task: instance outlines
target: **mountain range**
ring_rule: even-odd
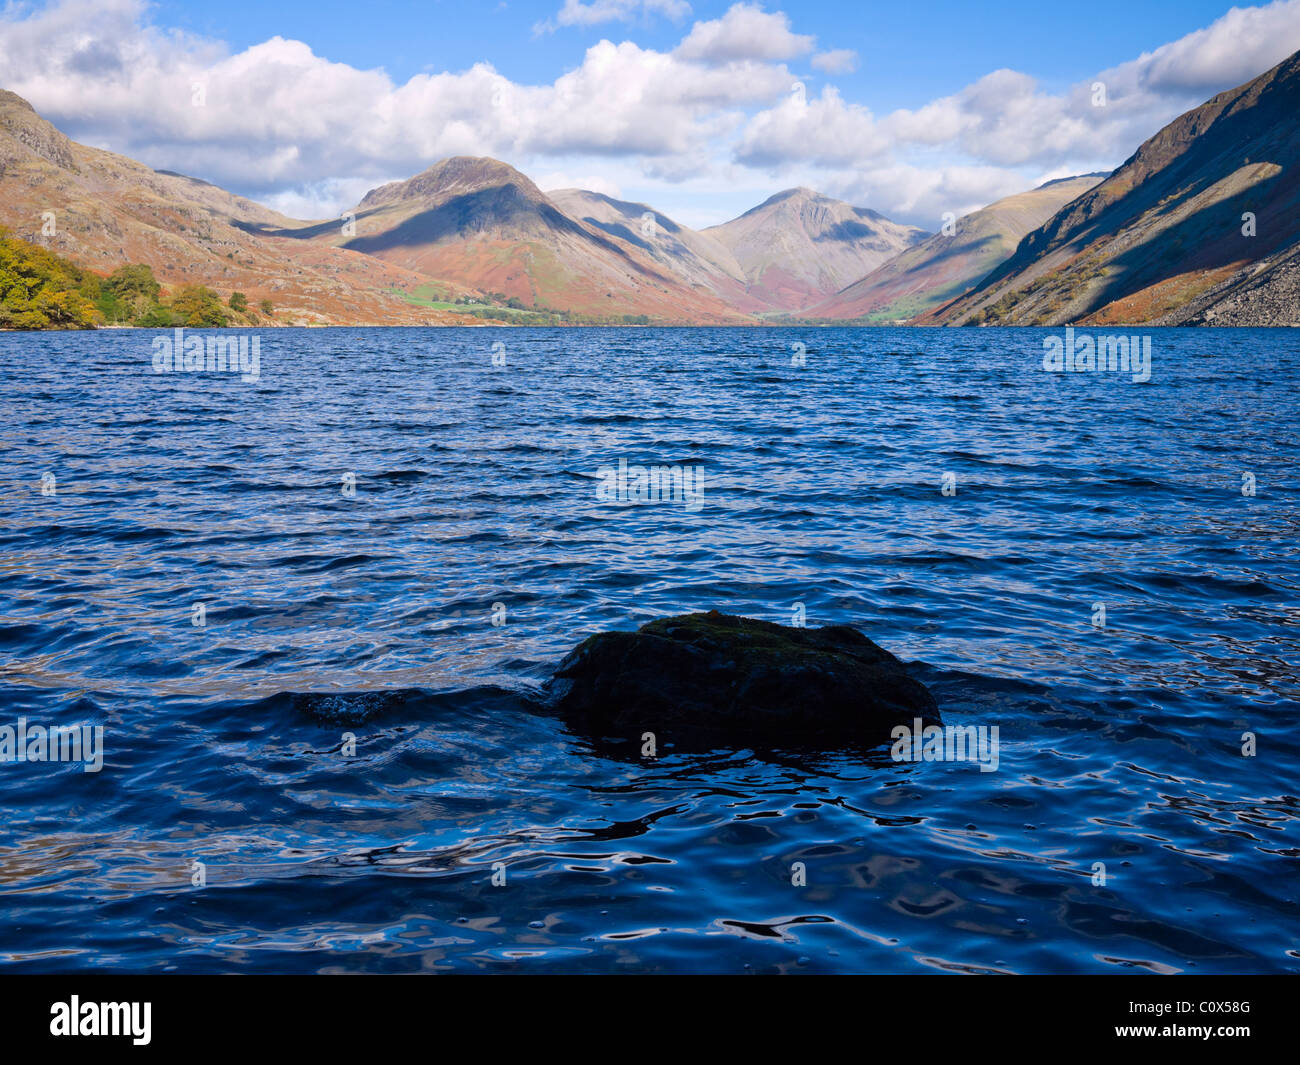
[[[648,205],[575,188],[546,192],[506,162],[469,156],[440,160],[415,177],[374,188],[338,220],[300,221],[204,182],[71,141],[14,93],[0,90],[0,226],[101,274],[128,263],[148,263],[165,286],[198,284],[272,301],[285,324],[465,324],[483,319],[609,323],[742,324],[773,322],[952,325],[1167,324],[1300,324],[1300,64],[1299,52],[1243,86],[1218,95],[1159,130],[1112,174],[1089,174],[1052,181],[952,220],[934,234],[802,187],[783,190],[731,221],[695,231]]]
[[[305,323],[346,323],[380,319],[403,325],[437,320],[438,316],[415,307],[390,292],[428,280],[370,257],[351,255],[330,248],[253,235],[256,228],[277,229],[302,225],[267,208],[199,180],[152,169],[128,158],[72,142],[14,94],[0,89],[0,226],[101,273],[132,262],[150,264],[161,282],[171,285],[202,283],[222,291],[241,290],[258,299],[269,298],[293,320]]]

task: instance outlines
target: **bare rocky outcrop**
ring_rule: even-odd
[[[73,142],[37,114],[28,101],[12,92],[0,88],[0,128],[17,142],[56,167],[74,171],[78,170],[73,150]],[[17,152],[5,152],[0,144],[0,156],[6,164],[17,160]]]
[[[1243,269],[1156,323],[1163,325],[1242,327],[1300,327],[1300,244]]]
[[[651,621],[634,632],[606,632],[588,638],[566,657],[547,686],[552,708],[576,728],[600,736],[638,739],[646,731],[677,740],[707,740],[727,744],[852,742],[873,743],[887,741],[894,726],[940,722],[939,710],[929,691],[908,673],[902,662],[852,627],[795,628],[712,611]]]

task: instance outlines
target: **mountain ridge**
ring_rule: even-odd
[[[828,298],[929,234],[917,227],[896,223],[869,208],[857,207],[802,186],[780,191],[732,220],[700,231],[716,239],[731,251],[744,272],[747,292],[779,312],[798,313]]]
[[[711,293],[693,290],[634,245],[566,214],[523,173],[498,159],[459,156],[441,160],[414,177],[369,191],[355,208],[356,235],[327,234],[316,237],[434,277],[452,279],[468,287],[501,293],[527,307],[560,308],[592,314],[654,315],[668,321],[688,319],[719,323],[743,321],[745,315]]]
[[[1177,309],[1236,275],[1248,282],[1251,265],[1297,243],[1300,231],[1300,51],[1263,74],[1180,115],[1147,140],[1106,180],[1075,200],[1023,239],[1015,254],[994,270],[974,291],[937,310],[927,321],[936,324],[985,324],[1142,323],[1177,315]]]
[[[1105,174],[1088,174],[1046,182],[1032,190],[1007,197],[956,220],[953,234],[938,233],[903,251],[861,279],[807,312],[812,317],[851,320],[870,318],[894,322],[913,318],[937,307],[975,286],[983,277],[1013,254],[1023,236],[1055,214],[1061,207],[1104,179]]]
[[[105,273],[132,262],[148,263],[166,285],[201,284],[275,302],[287,321],[330,324],[477,324],[483,308],[506,305],[544,321],[683,324],[753,324],[772,319],[949,325],[1168,324],[1300,324],[1296,295],[1300,240],[1300,56],[1299,51],[1261,75],[1182,114],[1142,143],[1114,173],[1057,179],[969,213],[951,234],[933,234],[802,186],[782,189],[729,221],[695,231],[646,204],[580,189],[545,191],[504,160],[463,155],[437,160],[418,174],[371,188],[342,220],[299,221],[208,182],[72,141],[11,90],[0,89],[0,225],[90,270]]]
[[[129,158],[72,141],[36,112],[29,102],[9,90],[0,91],[0,224],[20,237],[103,274],[133,262],[147,263],[165,285],[202,284],[227,293],[240,290],[252,301],[271,300],[284,320],[309,324],[449,324],[463,318],[414,307],[388,290],[421,283],[421,277],[362,255],[324,248],[306,249],[259,235],[259,231],[300,225],[268,208],[196,178],[153,169]]]

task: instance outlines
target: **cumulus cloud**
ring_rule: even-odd
[[[746,60],[773,61],[789,60],[804,55],[814,49],[815,37],[793,33],[788,16],[781,12],[766,13],[758,4],[736,3],[719,19],[697,22],[675,52],[678,57],[708,63],[727,63]]]
[[[1268,6],[1231,9],[1208,27],[1191,33],[1108,73],[1119,84],[1126,86],[1137,84],[1149,92],[1187,96],[1201,100],[1223,89],[1247,82],[1300,48],[1300,7],[1288,0],[1276,0]]]
[[[1169,121],[1214,93],[1251,79],[1300,48],[1300,0],[1277,0],[1264,8],[1233,9],[1206,28],[1087,79],[1059,93],[1047,92],[1028,74],[1006,69],[993,71],[953,95],[874,119],[865,108],[830,93],[800,114],[786,100],[752,116],[735,149],[735,159],[752,165],[770,166],[795,152],[828,166],[879,164],[888,148],[897,151],[942,149],[978,165],[1039,168],[1095,167],[1100,159],[1113,166]],[[1104,86],[1104,104],[1098,105],[1097,85]]]
[[[690,14],[690,5],[684,0],[589,0],[565,0],[564,5],[554,18],[538,25],[540,29],[552,30],[559,26],[591,26],[609,22],[628,22],[638,17],[658,14],[679,20]]]
[[[1120,115],[1119,111],[1104,112],[1078,91],[1061,96],[1043,93],[1033,78],[1009,69],[992,72],[953,96],[935,101],[916,112],[898,111],[886,118],[884,126],[897,141],[930,145],[954,143],[972,157],[999,165],[1055,161],[1087,144],[1091,149]]]
[[[837,74],[850,73],[857,69],[858,55],[856,51],[849,49],[835,49],[818,53],[812,57],[811,64],[814,68],[830,74]]]
[[[609,180],[608,175],[596,173],[588,173],[576,175],[566,171],[551,171],[534,176],[534,181],[542,191],[548,193],[560,190],[573,189],[580,189],[601,194],[614,199],[622,199],[621,189],[616,181]]]
[[[959,217],[1049,179],[1045,176],[1027,182],[1024,173],[1014,169],[976,165],[948,165],[926,166],[898,163],[876,168],[869,173],[847,172],[830,175],[824,186],[828,194],[856,203],[889,204],[894,217],[933,232],[941,229],[947,213]]]
[[[865,162],[888,151],[892,145],[867,108],[845,102],[835,87],[825,86],[819,97],[809,100],[803,83],[796,83],[787,97],[778,105],[757,114],[748,125],[734,151],[735,160],[747,166],[772,167],[788,163],[813,164],[832,167]]]
[[[323,181],[414,173],[441,157],[454,154],[495,155],[516,163],[538,158],[592,155],[693,157],[738,127],[746,110],[781,97],[794,79],[784,65],[741,59],[720,67],[605,39],[587,49],[580,65],[546,85],[515,84],[484,62],[463,71],[416,75],[399,86],[380,70],[367,71],[324,60],[302,42],[276,37],[234,54],[211,42],[159,30],[146,23],[141,0],[67,0],[41,12],[0,20],[0,83],[25,97],[72,136],[102,143],[156,166],[189,172],[255,195],[327,188]]]
[[[357,204],[368,191],[381,185],[406,178],[409,174],[394,174],[379,180],[362,178],[329,179],[267,194],[262,198],[265,204],[280,213],[294,219],[317,220],[337,217],[342,206]]]
[[[1214,93],[1252,78],[1300,47],[1300,0],[1277,0],[1260,8],[1232,9],[1209,26],[1054,93],[1016,70],[994,70],[952,95],[882,115],[826,84],[815,97],[786,64],[805,60],[824,74],[847,73],[857,56],[847,49],[817,52],[814,36],[797,33],[785,13],[738,2],[717,18],[695,22],[667,52],[607,38],[587,47],[576,64],[549,83],[521,85],[482,61],[462,70],[420,74],[398,84],[386,73],[327,61],[302,42],[277,36],[237,52],[215,41],[154,25],[146,0],[57,0],[43,9],[11,5],[0,12],[0,84],[24,96],[69,135],[171,170],[189,173],[270,202],[288,213],[328,216],[356,201],[358,191],[415,172],[450,154],[493,155],[530,172],[583,175],[618,173],[618,186],[632,198],[652,200],[656,190],[687,183],[705,197],[764,184],[810,184],[932,229],[935,216],[1025,189],[1052,175],[1113,167],[1168,120]],[[573,26],[689,12],[684,0],[567,0],[556,17]],[[1094,106],[1092,85],[1106,85],[1106,106]]]

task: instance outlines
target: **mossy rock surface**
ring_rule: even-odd
[[[634,632],[605,632],[588,638],[564,659],[548,686],[553,708],[575,727],[605,736],[638,737],[649,730],[662,738],[710,737],[722,742],[810,742],[831,739],[877,743],[888,739],[891,728],[921,718],[927,723],[940,723],[939,710],[929,691],[894,656],[851,627],[796,628],[712,611],[654,620]]]

